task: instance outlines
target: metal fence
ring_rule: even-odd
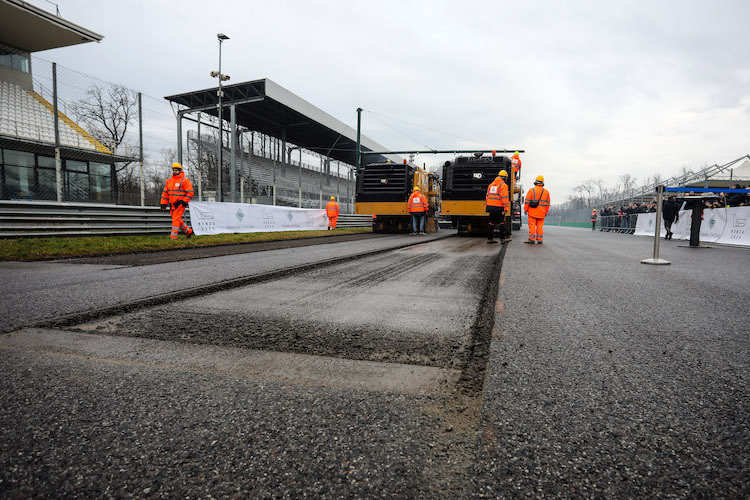
[[[620,215],[600,216],[597,221],[599,230],[607,232],[616,232],[628,234],[632,234],[635,230],[635,226],[638,214],[624,214]]]
[[[143,234],[170,234],[171,220],[168,212],[161,211],[158,207],[143,207],[106,204],[8,201],[0,201],[0,237],[8,238],[19,237],[74,236],[130,235]],[[365,227],[372,227],[372,215],[340,214],[337,224],[338,228]],[[185,220],[189,223],[189,211],[185,211]]]
[[[0,199],[9,200],[107,203],[118,205],[158,206],[162,189],[177,155],[178,140],[182,142],[184,170],[196,189],[196,200],[212,201],[217,191],[217,162],[218,123],[215,117],[202,116],[203,128],[193,122],[182,122],[182,137],[178,137],[176,110],[163,98],[149,96],[120,84],[108,82],[37,57],[19,53],[23,63],[11,71],[0,71]],[[336,197],[343,211],[353,211],[354,183],[353,167],[290,144],[283,151],[280,139],[245,129],[241,134],[236,166],[242,201],[321,209],[332,195]],[[232,162],[227,133],[220,139],[223,146],[222,178],[228,181]],[[13,49],[3,46],[6,52]]]

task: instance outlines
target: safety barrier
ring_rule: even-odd
[[[157,207],[143,207],[82,203],[32,202],[2,200],[0,204],[0,237],[90,236],[98,235],[170,234],[171,220],[168,212],[163,212]],[[337,226],[342,228],[363,227],[371,227],[372,215],[350,214],[340,214]],[[189,215],[187,210],[184,216],[189,224]]]
[[[612,232],[616,232],[628,234],[632,234],[634,232],[638,214],[625,214],[623,215],[600,216],[598,222],[598,229],[601,231]]]

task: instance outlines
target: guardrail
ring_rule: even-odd
[[[599,230],[607,232],[616,232],[630,234],[634,232],[638,214],[624,214],[622,215],[600,216],[599,219]]]
[[[0,238],[23,237],[117,235],[158,234],[170,234],[171,220],[168,212],[163,212],[157,207],[144,207],[85,203],[35,202],[1,200],[0,205]],[[340,214],[337,228],[371,227],[372,215]],[[186,210],[185,219],[189,224],[189,214]]]

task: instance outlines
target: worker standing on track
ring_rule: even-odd
[[[335,200],[335,196],[331,196],[330,200],[326,206],[326,214],[328,218],[328,230],[334,230],[336,227],[337,221],[340,211],[339,205]]]
[[[505,214],[510,205],[509,189],[507,183],[508,174],[505,170],[501,170],[493,182],[488,186],[486,194],[486,210],[489,214],[487,241],[488,244],[499,243],[493,238],[496,227],[499,230],[503,244],[511,240],[508,238],[503,238],[505,226]]]
[[[597,214],[597,210],[594,208],[592,211],[591,218],[592,226],[592,230],[595,230],[596,228]]]
[[[194,194],[193,187],[191,181],[185,177],[182,167],[180,163],[175,162],[172,166],[172,176],[167,179],[161,198],[161,209],[164,210],[170,209],[172,220],[170,239],[177,239],[180,231],[184,233],[190,239],[193,235],[193,231],[182,219],[183,214]]]
[[[409,197],[408,206],[408,210],[411,216],[411,224],[412,230],[411,235],[419,234],[424,235],[425,233],[425,218],[429,207],[427,197],[421,193],[419,187],[414,187],[412,194]]]
[[[543,244],[543,228],[544,220],[550,208],[550,197],[549,193],[544,187],[544,180],[543,176],[539,175],[534,182],[534,187],[529,190],[526,196],[524,207],[524,212],[528,214],[529,230],[529,239],[523,243],[534,244]]]

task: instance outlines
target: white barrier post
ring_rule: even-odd
[[[671,264],[669,261],[659,258],[660,234],[662,215],[662,207],[664,186],[657,186],[657,206],[655,230],[654,241],[654,249],[653,258],[641,260],[641,263],[653,265],[667,265]]]

